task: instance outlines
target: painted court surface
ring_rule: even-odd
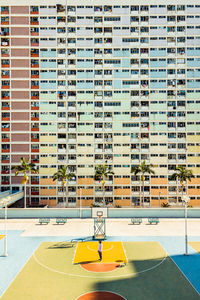
[[[158,241],[103,241],[103,258],[102,262],[98,262],[98,243],[91,241],[74,243],[69,241],[51,241],[50,236],[48,241],[40,241],[25,265],[17,275],[3,295],[1,300],[11,300],[15,299],[26,300],[44,299],[53,300],[61,299],[72,300],[121,300],[125,299],[130,300],[134,299],[139,300],[145,299],[156,300],[163,300],[167,299],[172,300],[195,300],[200,299],[200,296],[175,263],[168,255],[166,251]],[[195,244],[190,245],[200,251],[200,243]]]

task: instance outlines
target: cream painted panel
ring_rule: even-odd
[[[163,153],[167,154],[168,152],[167,146],[153,146],[151,147],[150,148],[150,153]]]
[[[117,175],[130,175],[130,168],[113,168],[114,174]]]
[[[130,136],[114,136],[113,138],[113,142],[116,143],[130,143]]]
[[[89,164],[93,163],[94,159],[90,157],[84,157],[86,156],[82,157],[78,157],[77,160],[77,164]]]
[[[56,142],[57,140],[56,136],[41,136],[40,134],[40,142]]]
[[[89,143],[93,143],[94,141],[94,137],[92,136],[78,136],[77,139],[77,143],[83,143],[81,144]]]
[[[200,151],[200,147],[198,146],[188,146],[188,151],[186,152],[190,153],[188,152],[199,153]]]
[[[94,153],[94,148],[92,147],[77,147],[77,153],[85,154]]]
[[[150,163],[155,164],[167,164],[168,162],[168,158],[166,157],[154,157],[150,158]]]
[[[187,142],[196,143],[194,142],[199,143],[200,141],[200,135],[196,135],[192,136],[187,136]]]
[[[167,143],[168,139],[167,140],[167,136],[164,136],[159,135],[155,136],[150,136],[150,142],[152,143],[156,142],[154,143],[163,143],[161,142],[166,143]]]
[[[113,163],[116,164],[127,164],[125,165],[130,164],[131,161],[129,157],[114,157],[113,159]]]
[[[57,162],[57,158],[55,157],[51,158],[53,157],[41,157],[40,160],[40,164],[56,164]]]
[[[55,168],[42,168],[41,166],[40,170],[40,174],[43,175],[52,175],[57,172],[57,169]]]
[[[167,175],[168,173],[168,169],[166,168],[153,168],[156,175]]]
[[[56,153],[57,152],[57,148],[55,147],[41,147],[40,149],[40,153],[48,153],[46,154],[50,153],[53,154],[51,153]]]
[[[89,175],[93,176],[94,174],[94,169],[92,168],[77,168],[77,174],[80,175]]]
[[[130,152],[130,147],[113,147],[113,153],[121,153],[119,154],[124,153],[129,154]]]
[[[188,169],[192,170],[194,175],[199,175],[200,171],[200,168],[198,167],[192,167],[194,168],[190,168]]]
[[[188,163],[200,163],[200,157],[188,157],[187,160]]]

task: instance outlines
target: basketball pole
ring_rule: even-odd
[[[5,211],[4,226],[5,237],[4,240],[4,252],[3,256],[6,257],[8,256],[7,249],[7,204],[5,200],[4,203],[5,207]]]
[[[82,188],[80,188],[80,218],[82,218]]]

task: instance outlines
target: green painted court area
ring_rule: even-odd
[[[159,299],[180,300],[198,300],[199,297],[195,290],[173,262],[158,242],[124,242],[122,243],[128,262],[127,264],[121,263],[115,270],[108,272],[93,272],[85,270],[80,264],[73,264],[76,251],[77,245],[69,242],[43,242],[18,275],[2,297],[2,300],[12,300],[16,299],[25,300],[41,300],[45,299],[50,300],[74,300],[86,293],[94,291],[106,291],[115,293],[121,295],[124,299],[131,300],[155,300]],[[86,262],[82,262],[82,264],[94,263],[89,260]],[[98,300],[101,298],[87,298],[86,295],[84,299],[94,299]],[[112,255],[112,247],[109,248]]]

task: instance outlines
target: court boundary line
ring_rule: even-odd
[[[77,251],[78,244],[79,242],[76,244],[76,250],[75,248],[74,254],[72,260],[72,266],[74,263],[75,255]]]
[[[187,281],[188,281],[192,288],[196,291],[199,296],[200,294],[198,291],[190,281],[178,265],[169,254],[168,256],[170,259],[176,266],[179,270],[186,280]]]
[[[53,272],[64,275],[77,277],[88,278],[101,278],[101,276],[90,276],[78,274],[69,273],[61,271],[59,271],[48,266],[40,262],[38,258],[36,257],[35,252],[32,257],[34,258],[36,262],[44,268],[45,268],[50,271]],[[167,256],[165,256],[159,263],[150,268],[148,268],[144,270],[137,272],[133,272],[125,274],[109,276],[106,276],[106,278],[119,278],[128,277],[132,275],[135,275],[144,273],[152,270],[157,268],[158,267],[166,260]],[[158,242],[162,248],[163,249],[165,250],[161,245],[159,242]],[[165,252],[167,254],[166,250]]]
[[[121,242],[124,252],[127,262],[126,261],[127,265],[129,261],[127,255],[126,250],[124,244],[124,242]],[[124,263],[125,263],[125,262],[124,261]]]
[[[110,291],[104,290],[96,290],[94,291],[90,291],[82,294],[75,299],[75,300],[79,300],[77,299],[80,298],[82,296],[86,295],[90,293],[99,292],[106,292],[111,293],[117,295],[118,295],[124,299],[125,300],[126,300],[128,299],[118,293]]]

